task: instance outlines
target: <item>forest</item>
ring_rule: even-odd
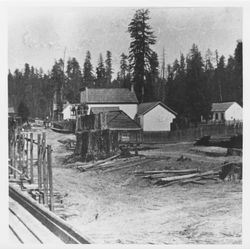
[[[166,65],[164,47],[162,54],[158,54],[151,48],[158,42],[150,23],[150,14],[148,9],[140,9],[135,12],[134,16],[128,25],[128,30],[131,40],[128,54],[122,53],[120,59],[119,71],[115,76],[112,63],[112,51],[106,51],[104,58],[101,52],[96,67],[91,62],[91,51],[86,51],[84,63],[80,65],[76,58],[57,59],[49,72],[44,72],[42,68],[36,68],[26,62],[23,68],[8,72],[8,94],[9,106],[13,106],[22,116],[44,118],[52,115],[52,109],[54,92],[63,90],[64,100],[73,103],[79,103],[79,89],[86,86],[100,88],[130,88],[133,84],[139,103],[146,102],[161,101],[178,113],[178,118],[184,118],[192,122],[199,122],[202,115],[205,120],[209,118],[212,102],[236,101],[243,107],[242,50],[242,40],[235,41],[235,49],[228,58],[218,52],[208,49],[203,57],[197,44],[193,44],[189,51],[186,55],[182,54],[171,64]]]

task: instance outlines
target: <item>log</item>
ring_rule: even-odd
[[[200,171],[197,169],[185,169],[183,170],[166,170],[152,171],[148,171],[134,172],[137,174],[153,174],[168,173],[174,173],[176,174],[181,173],[179,174],[184,173],[195,173]]]
[[[151,159],[143,159],[140,163],[140,161],[134,163],[134,162],[131,164],[126,165],[121,167],[115,167],[107,170],[104,172],[110,172],[123,169],[125,168],[132,167],[137,165],[141,165],[145,163],[147,163],[153,160]]]
[[[168,182],[176,180],[188,179],[194,177],[202,176],[213,175],[217,173],[218,172],[210,171],[206,171],[208,172],[200,173],[190,174],[186,175],[178,176],[169,177],[161,178],[161,181],[168,181]]]

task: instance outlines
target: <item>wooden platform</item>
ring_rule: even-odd
[[[9,235],[10,243],[36,244],[63,244],[63,241],[61,240],[47,228],[37,219],[29,212],[17,202],[11,198],[9,198]]]

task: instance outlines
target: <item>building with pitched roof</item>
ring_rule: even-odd
[[[171,129],[171,122],[172,124],[174,118],[176,117],[177,113],[163,103],[159,101],[160,102],[152,102],[139,104],[137,113],[136,118],[137,122],[140,123],[141,128],[142,126],[143,131],[170,131]]]
[[[241,121],[243,120],[242,113],[242,107],[236,102],[222,102],[220,103],[214,103],[213,102],[211,111],[212,115],[212,120],[220,122],[221,121]]]
[[[138,101],[135,93],[125,88],[89,88],[85,87],[81,89],[80,90],[80,102],[88,105],[88,113],[86,114],[90,114],[91,109],[94,108],[101,108],[114,107],[118,108],[126,113],[130,118],[134,119],[135,116],[137,112]]]

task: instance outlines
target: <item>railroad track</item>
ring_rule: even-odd
[[[76,244],[90,244],[90,239],[88,239],[77,231],[71,226],[63,220],[34,200],[26,193],[21,192],[20,190],[13,186],[9,185],[9,195],[10,199],[9,204],[9,232],[10,238],[13,242],[16,241],[17,243],[42,244],[53,244],[57,243]]]

